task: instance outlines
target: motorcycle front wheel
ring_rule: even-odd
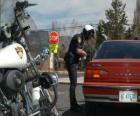
[[[55,86],[53,86],[48,89],[46,89],[42,88],[41,91],[41,95],[39,103],[40,103],[41,111],[41,116],[46,116],[47,113],[49,116],[58,116],[59,115],[56,107],[57,97],[57,87]]]

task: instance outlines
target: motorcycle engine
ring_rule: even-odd
[[[2,81],[3,79],[2,83],[2,87],[6,93],[11,94],[19,92],[23,86],[25,82],[25,78],[24,74],[20,71],[16,70],[10,70],[8,71],[7,71],[5,75],[4,74]]]

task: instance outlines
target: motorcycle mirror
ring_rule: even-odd
[[[37,65],[40,65],[40,61],[44,60],[43,61],[45,60],[45,58],[46,60],[49,55],[49,49],[47,48],[43,48],[41,51],[34,59]]]
[[[41,52],[41,57],[44,58],[48,57],[50,53],[49,54],[49,49],[47,48],[43,48]]]

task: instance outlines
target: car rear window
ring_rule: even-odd
[[[125,59],[123,58],[129,59],[127,58],[132,59],[140,59],[140,42],[136,42],[130,41],[131,42],[122,41],[118,41],[120,42],[114,41],[115,42],[111,41],[113,42],[104,42],[100,47],[98,51],[96,52],[95,59],[118,59],[122,58]]]

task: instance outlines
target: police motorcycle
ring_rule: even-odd
[[[58,116],[58,113],[56,107],[55,107],[57,99],[57,92],[56,87],[57,89],[58,78],[57,74],[49,72],[40,72],[37,65],[48,57],[50,51],[46,48],[42,50],[42,52],[35,57],[33,58],[31,53],[30,50],[30,46],[29,39],[27,35],[29,30],[31,29],[30,24],[26,23],[26,20],[30,19],[30,15],[24,10],[28,7],[36,4],[30,4],[26,1],[16,1],[16,3],[14,9],[14,17],[15,17],[14,21],[10,26],[6,25],[5,25],[1,28],[0,41],[0,116],[53,116]]]

